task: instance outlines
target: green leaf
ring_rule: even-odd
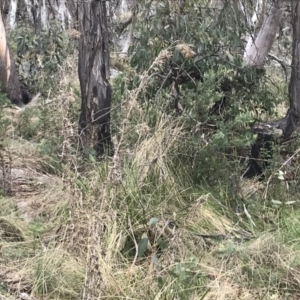
[[[278,175],[278,179],[280,180],[284,180],[284,175],[285,173],[283,171],[279,170]]]
[[[120,89],[120,94],[123,95],[125,91],[125,83],[126,82],[122,81]]]
[[[138,87],[140,80],[140,76],[136,75],[135,74],[133,81],[134,86],[137,87]]]
[[[138,246],[138,257],[143,257],[144,254],[147,249],[148,242],[148,238],[143,238],[139,241]]]
[[[225,134],[221,131],[220,130],[218,131],[217,132],[214,136],[215,139],[224,139],[225,138]]]
[[[296,203],[296,201],[289,201],[285,202],[285,205],[290,205]]]
[[[163,287],[164,283],[163,278],[161,277],[157,277],[157,281],[160,287]]]
[[[165,240],[159,239],[158,239],[156,243],[161,249],[166,249],[168,246],[167,242],[163,241]]]
[[[159,219],[154,217],[155,218],[151,218],[149,222],[149,224],[150,226],[155,225],[159,222]]]
[[[272,203],[276,205],[282,205],[282,202],[278,200],[271,200]]]

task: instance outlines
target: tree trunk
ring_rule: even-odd
[[[31,8],[34,24],[35,29],[35,33],[38,34],[44,29],[47,29],[48,27],[47,8],[46,4],[46,0],[31,0]]]
[[[121,26],[120,32],[116,42],[114,43],[116,44],[121,57],[125,57],[128,55],[128,51],[133,37],[133,33],[135,28],[136,18],[136,14],[135,1],[131,0],[132,1],[126,0],[121,0],[121,1],[116,8],[115,11],[110,13],[114,15],[109,16],[117,21]]]
[[[248,12],[247,14],[246,8],[243,3],[244,2],[240,2],[241,9],[245,16],[247,23],[248,27],[249,27],[253,26],[254,30],[254,31],[247,34],[246,38],[247,42],[244,53],[244,59],[246,60],[247,57],[254,42],[256,38],[257,34],[261,28],[264,19],[265,13],[265,8],[266,6],[265,1],[267,0],[257,0],[252,17],[250,18]]]
[[[286,118],[271,122],[257,125],[254,129],[254,131],[258,136],[256,143],[252,146],[250,159],[249,162],[248,167],[244,174],[244,177],[252,177],[256,175],[260,175],[264,166],[260,162],[261,149],[265,149],[269,151],[271,156],[272,143],[283,142],[289,139],[299,125],[300,107],[300,33],[300,6],[298,0],[292,0],[292,15],[293,29],[292,62],[292,68],[289,86],[289,91],[290,107],[285,117]]]
[[[17,12],[18,20],[15,22],[18,22],[20,19],[22,22],[26,22],[26,24],[31,25],[32,25],[33,21],[33,17],[31,9],[31,0],[17,0],[18,5],[17,6]],[[17,23],[15,24],[17,25]]]
[[[291,76],[289,86],[289,93],[290,107],[289,111],[287,115],[287,122],[283,134],[283,138],[286,139],[290,137],[296,128],[299,124],[300,108],[300,51],[300,8],[299,1],[292,0],[293,36],[292,61]]]
[[[66,2],[65,4],[68,11],[68,16],[72,21],[73,19],[73,25],[74,29],[78,29],[78,24],[77,26],[78,18],[78,7],[76,3],[72,0],[66,0]]]
[[[86,148],[90,148],[91,146],[95,149],[97,157],[111,148],[110,121],[111,90],[109,82],[110,73],[109,70],[109,44],[107,18],[106,5],[105,1],[101,1],[91,0],[78,3],[78,12],[79,30],[81,34],[79,45],[79,77],[81,89],[81,95],[82,99],[81,112],[79,123],[79,130],[81,145]]]
[[[252,66],[262,67],[275,39],[276,33],[278,30],[281,17],[282,11],[279,7],[274,4],[274,6],[271,6],[262,24],[262,26],[258,33],[258,34],[254,41],[251,36],[248,44],[247,44],[244,56],[247,65]]]
[[[36,0],[31,0],[31,11],[33,18],[34,26],[36,35],[37,34],[39,34],[41,32],[42,28],[41,11],[41,3]]]
[[[0,15],[0,83],[0,87],[2,92],[6,93],[11,102],[19,106],[23,106],[23,101],[27,103],[30,102],[26,93],[22,94],[22,93],[16,70],[15,63],[10,53],[6,36],[6,33],[2,17],[2,12]]]
[[[28,19],[32,21],[32,14],[30,12],[31,9],[29,1],[31,0],[24,0],[24,4],[28,17]]]
[[[41,24],[41,28],[47,30],[48,28],[48,18],[47,14],[48,16],[47,9],[48,11],[46,4],[46,0],[40,0],[39,3],[40,8]]]
[[[5,27],[6,27],[6,21],[9,10],[9,0],[0,0],[0,6],[1,4],[0,10],[1,8],[2,22],[3,22]]]
[[[58,19],[61,21],[63,30],[64,30],[66,26],[66,22],[67,20],[67,24],[69,28],[71,24],[71,18],[70,14],[67,9],[66,5],[65,0],[59,0],[58,7]]]
[[[17,0],[11,0],[9,8],[8,17],[8,25],[9,29],[14,29],[16,25],[16,21],[17,5]]]

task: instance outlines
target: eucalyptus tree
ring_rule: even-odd
[[[261,156],[261,150],[264,149],[271,150],[273,142],[283,142],[289,139],[299,126],[300,114],[300,79],[299,75],[300,71],[300,51],[299,47],[300,39],[300,8],[299,1],[295,0],[291,0],[293,36],[292,49],[292,55],[291,74],[288,91],[290,106],[285,117],[279,120],[273,121],[266,123],[261,123],[256,126],[254,130],[258,137],[251,150],[251,157],[248,168],[244,174],[248,177],[262,173]]]
[[[128,54],[129,47],[131,46],[134,34],[136,21],[137,17],[137,4],[136,0],[122,0],[120,1],[111,1],[109,5],[109,11],[110,19],[112,20],[111,24],[112,34],[111,34],[115,50],[117,51],[118,55],[125,58]]]
[[[80,35],[79,46],[79,57],[78,68],[82,100],[79,124],[79,130],[81,146],[85,148],[89,148],[93,147],[97,156],[102,154],[111,148],[110,121],[111,91],[111,87],[109,81],[110,76],[109,63],[110,56],[109,45],[109,37],[107,17],[106,1],[101,1],[92,0],[78,3],[78,19]]]
[[[16,0],[11,0],[10,3],[8,11],[8,24],[7,24],[10,29],[14,29],[16,25],[16,19],[17,5],[18,1]]]
[[[33,24],[36,33],[49,29],[50,21],[53,20],[60,21],[63,29],[65,29],[67,24],[70,27],[72,24],[72,16],[66,0],[2,0],[2,9],[6,14],[6,27],[13,30],[17,26],[19,21],[25,21]]]
[[[251,19],[251,22],[254,27],[254,32],[249,33],[248,41],[245,50],[244,54],[244,58],[248,66],[256,66],[260,67],[264,66],[265,61],[275,39],[276,34],[278,31],[282,13],[281,2],[275,1],[270,4],[268,4],[266,0],[257,0],[257,2],[253,16]]]
[[[11,102],[19,106],[21,106],[29,101],[27,93],[22,92],[18,76],[16,69],[15,62],[11,54],[9,47],[4,24],[2,16],[2,11],[0,14],[0,75],[0,87],[1,91],[6,93]]]

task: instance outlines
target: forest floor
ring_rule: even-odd
[[[273,162],[264,180],[234,180],[231,174],[239,174],[238,162],[205,144],[199,143],[199,154],[188,158],[190,163],[182,163],[181,154],[185,152],[185,130],[176,120],[159,111],[155,112],[155,123],[145,117],[144,109],[132,95],[124,105],[123,118],[115,123],[112,115],[115,155],[97,162],[91,153],[78,153],[76,138],[79,103],[79,89],[75,68],[63,75],[59,95],[38,100],[37,104],[29,106],[22,110],[3,108],[1,118],[0,180],[2,184],[0,202],[0,299],[173,299],[203,299],[208,300],[237,299],[300,299],[300,208],[297,140],[288,152],[290,156],[274,155]]]

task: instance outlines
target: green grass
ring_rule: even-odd
[[[230,177],[233,173],[240,174],[238,158],[234,153],[230,155],[210,141],[207,145],[187,130],[182,120],[164,113],[153,103],[151,109],[139,105],[136,94],[127,99],[128,105],[113,114],[113,139],[116,153],[113,157],[97,161],[91,156],[82,156],[77,150],[76,138],[79,101],[78,88],[74,83],[68,90],[62,83],[61,92],[48,106],[40,105],[26,108],[20,113],[6,116],[2,123],[10,129],[3,137],[5,147],[0,157],[11,157],[11,168],[18,171],[19,176],[11,176],[12,193],[0,196],[0,297],[12,296],[22,292],[34,295],[36,299],[165,299],[295,299],[300,297],[299,281],[300,277],[300,215],[297,165],[294,160],[290,168],[282,168],[286,180],[280,180],[278,171],[282,164],[276,154],[264,181],[240,180],[238,195],[233,195]],[[146,109],[152,116],[145,116]],[[292,154],[298,149],[290,149]]]

